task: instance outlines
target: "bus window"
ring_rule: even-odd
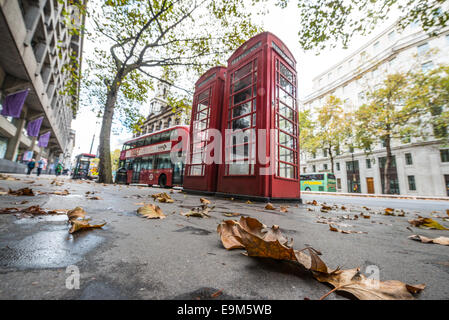
[[[141,166],[141,170],[147,170],[148,168],[149,158],[147,157],[143,157],[142,159]]]
[[[170,140],[170,135],[171,131],[164,131],[166,132],[162,132],[160,135],[160,140],[161,142],[164,141]]]
[[[335,180],[336,179],[334,174],[329,173],[328,175],[328,179],[332,179]]]
[[[153,143],[152,140],[152,136],[150,136],[146,138],[144,144],[145,145],[149,145]]]
[[[149,159],[148,162],[148,170],[150,170],[154,168],[154,164],[155,156],[151,156],[147,158]]]
[[[171,168],[171,161],[169,152],[164,154],[160,154],[156,156],[156,169],[166,169]]]
[[[142,140],[138,140],[136,143],[136,147],[141,147],[143,145],[144,141],[145,140],[140,139]]]
[[[160,142],[160,134],[155,134],[157,135],[153,135],[152,140],[152,144],[155,144]]]

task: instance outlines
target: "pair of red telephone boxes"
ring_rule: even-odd
[[[279,38],[267,31],[250,39],[237,49],[228,60],[228,66],[211,68],[199,78],[195,85],[190,127],[190,137],[183,183],[184,190],[191,193],[214,194],[219,196],[268,201],[282,200],[293,201],[300,201],[298,122],[296,62],[292,54]]]

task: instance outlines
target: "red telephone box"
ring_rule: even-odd
[[[189,149],[183,186],[185,191],[193,193],[198,192],[206,194],[213,194],[216,190],[218,171],[218,161],[208,164],[206,160],[206,154],[208,151],[208,145],[221,137],[213,134],[211,129],[215,129],[219,133],[222,125],[221,121],[226,67],[213,67],[201,76],[195,84],[195,91],[193,101],[190,129]],[[212,157],[218,151],[211,150]]]
[[[250,198],[263,201],[288,200],[300,201],[298,121],[296,62],[292,54],[279,38],[267,31],[252,38],[239,47],[228,60],[221,128],[223,139],[224,162],[219,167],[217,189],[216,195],[240,198]],[[232,130],[241,130],[243,137],[238,138],[233,135]]]

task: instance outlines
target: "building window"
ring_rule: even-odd
[[[341,178],[337,178],[337,189],[341,189]]]
[[[409,190],[412,191],[416,191],[415,177],[413,176],[407,176],[408,180]]]
[[[433,69],[434,65],[432,61],[428,61],[430,62],[423,63],[421,66],[422,71],[425,72],[429,71],[429,70]]]
[[[306,173],[307,169],[307,167],[303,167],[303,173]]]
[[[340,163],[338,162],[337,161],[336,166],[337,171],[340,171]]]
[[[354,151],[354,147],[350,146],[349,149],[349,153],[353,153]]]
[[[324,170],[328,170],[328,165],[327,164],[323,164],[323,168]]]
[[[370,169],[371,167],[371,163],[370,159],[366,159],[366,165],[367,169]]]
[[[316,172],[316,166],[314,165],[312,165],[312,171],[315,172]]]
[[[314,152],[312,152],[312,158],[315,159],[316,157],[316,153]]]
[[[379,47],[379,42],[378,40],[375,44],[374,42],[373,49],[375,53],[378,51]]]
[[[449,162],[449,149],[442,149],[444,150],[440,150],[441,162]]]
[[[405,158],[407,166],[408,165],[412,165],[413,163],[412,158],[412,154],[410,153],[405,153]]]
[[[429,50],[429,44],[427,43],[426,43],[419,45],[417,48],[417,52],[419,56],[425,55]]]
[[[327,157],[327,150],[325,149],[323,149],[323,156],[326,157]]]

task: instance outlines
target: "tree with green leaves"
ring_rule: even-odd
[[[251,14],[247,6],[256,4],[257,0],[245,4],[237,0],[105,0],[98,3],[89,3],[89,19],[93,26],[90,31],[90,37],[100,44],[94,48],[94,57],[88,60],[90,74],[86,84],[88,95],[90,102],[101,106],[100,111],[102,118],[99,152],[100,151],[99,182],[112,183],[110,144],[110,135],[115,115],[129,127],[135,127],[140,118],[138,110],[141,104],[146,101],[148,92],[153,88],[153,81],[167,81],[173,84],[183,75],[187,74],[192,81],[200,74],[210,67],[224,62],[231,52],[250,37],[261,31],[250,19]],[[187,100],[177,99],[181,104]]]
[[[326,99],[325,104],[317,110],[317,118],[313,125],[313,130],[310,130],[306,145],[309,152],[316,153],[318,149],[325,150],[329,156],[331,163],[331,172],[334,173],[334,168],[335,156],[338,155],[341,149],[342,145],[344,145],[351,133],[351,126],[352,124],[350,120],[351,115],[349,113],[345,113],[340,99],[332,95]]]
[[[394,139],[403,139],[416,135],[421,127],[421,120],[424,110],[421,105],[415,105],[407,103],[409,79],[409,75],[405,73],[397,73],[388,75],[381,85],[376,89],[367,93],[367,104],[362,105],[355,113],[355,145],[368,151],[373,149],[374,145],[382,141],[386,149],[386,160],[383,173],[384,191],[387,195],[391,193],[390,179],[389,172],[393,164],[392,143]]]
[[[301,150],[311,153],[315,152],[318,147],[317,142],[314,136],[315,123],[311,117],[311,110],[301,110],[298,112],[299,122],[299,141]]]
[[[449,135],[448,129],[449,123],[449,65],[440,65],[440,66],[426,72],[420,71],[409,74],[410,83],[408,91],[407,104],[415,109],[422,108],[425,113],[421,119],[423,131],[419,135],[424,136],[429,135],[429,126],[431,129],[431,134],[438,139],[443,139],[447,144],[447,139]]]
[[[394,11],[399,12],[399,27],[404,28],[412,23],[416,22],[427,32],[432,32],[436,28],[446,27],[449,23],[449,12],[447,8],[448,0],[382,0],[378,1],[368,0],[297,0],[299,11],[299,20],[300,28],[299,32],[300,44],[305,50],[316,48],[323,49],[328,46],[335,47],[340,44],[346,48],[353,36],[369,34],[378,24],[386,21]],[[292,0],[278,0],[278,4],[282,7],[286,7]]]

